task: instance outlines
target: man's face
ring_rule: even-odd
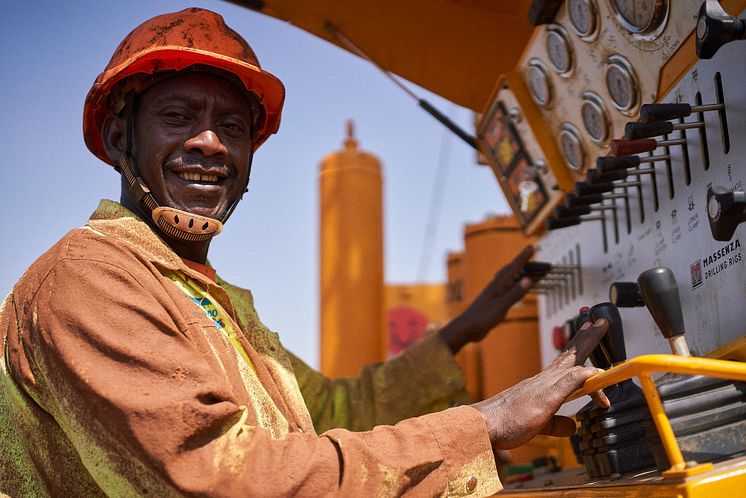
[[[191,213],[218,219],[223,217],[234,200],[241,196],[248,175],[251,156],[252,115],[247,99],[234,85],[218,77],[204,73],[191,73],[172,77],[149,88],[138,98],[133,145],[133,154],[138,170],[159,204],[177,208]]]

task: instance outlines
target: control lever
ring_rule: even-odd
[[[686,103],[662,103],[660,104],[645,104],[641,106],[640,113],[640,121],[644,123],[649,123],[669,120],[687,117],[693,113],[698,113],[710,111],[721,111],[725,108],[723,103],[715,104],[697,105],[693,106]]]
[[[597,158],[596,163],[596,170],[603,174],[612,172],[625,170],[637,167],[645,163],[652,163],[664,160],[669,160],[671,156],[667,155],[653,156],[644,158],[634,155],[625,155],[620,157],[602,156]]]
[[[619,364],[627,359],[623,331],[622,320],[617,307],[612,303],[607,302],[593,305],[589,311],[591,321],[595,321],[602,318],[608,322],[608,331],[601,339],[599,346],[605,355],[609,360],[612,366]]]
[[[571,216],[560,218],[555,218],[551,217],[546,219],[546,226],[548,230],[553,230],[567,227],[577,225],[584,222],[591,221],[603,221],[604,217],[599,215],[589,217]]]
[[[541,278],[550,273],[561,274],[571,274],[580,269],[579,266],[571,265],[555,265],[547,262],[537,261],[529,261],[525,263],[523,272],[525,276],[533,278]]]
[[[645,138],[636,140],[618,139],[612,140],[610,146],[611,155],[618,157],[631,156],[631,155],[654,151],[658,147],[679,145],[683,145],[687,143],[686,139],[659,140],[655,140],[651,138]],[[652,158],[644,158],[649,162]]]
[[[615,188],[632,187],[637,187],[642,184],[638,181],[616,183],[610,182],[598,183],[592,185],[586,182],[576,182],[574,190],[576,195],[580,197],[587,196],[585,195],[601,194],[613,191]]]
[[[746,194],[743,190],[732,191],[716,186],[708,187],[707,204],[708,217],[712,235],[715,240],[722,241],[727,241],[731,239],[737,227],[741,222],[746,221]]]
[[[687,123],[679,123],[675,124],[669,121],[661,121],[652,123],[630,122],[626,123],[624,138],[628,140],[636,140],[669,134],[676,130],[682,130],[694,128],[703,128],[704,124],[700,121]]]
[[[609,300],[619,308],[644,307],[645,305],[641,295],[639,285],[635,282],[615,282],[610,285],[609,292]]]
[[[598,345],[589,355],[589,360],[593,366],[606,370],[612,366],[610,361],[605,352]],[[585,306],[580,308],[579,312],[573,321],[569,340],[573,340],[572,339],[586,322],[593,322],[590,316],[590,308]]]
[[[591,214],[593,212],[601,212],[609,210],[614,210],[615,206],[607,205],[594,206],[588,205],[583,205],[572,207],[562,206],[558,206],[553,210],[555,218],[561,218]]]
[[[647,169],[615,170],[604,172],[597,169],[587,170],[586,177],[588,184],[592,186],[625,179],[629,176],[640,176],[646,174],[655,174],[656,170],[653,168],[645,168]]]
[[[746,22],[728,14],[721,6],[718,0],[706,0],[701,6],[699,11],[696,32],[696,54],[701,59],[711,59],[719,48],[729,42],[746,38]]]
[[[639,275],[638,280],[641,295],[644,302],[663,335],[668,339],[673,354],[681,356],[691,356],[688,346],[684,337],[685,330],[682,310],[678,288],[673,272],[665,267],[656,267],[645,271]]]
[[[594,194],[583,196],[578,196],[575,194],[571,193],[565,195],[565,205],[568,207],[574,207],[583,206],[601,203],[605,200],[623,199],[629,197],[625,194]]]

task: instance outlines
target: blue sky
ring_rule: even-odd
[[[33,261],[71,228],[83,224],[101,198],[119,199],[119,179],[115,172],[87,151],[81,133],[81,113],[86,93],[122,38],[139,23],[157,14],[197,6],[220,12],[229,24],[249,41],[264,67],[285,82],[287,97],[281,129],[255,155],[250,190],[223,232],[211,245],[210,260],[224,279],[252,290],[261,319],[272,329],[279,332],[286,346],[311,364],[318,365],[318,162],[328,153],[342,147],[346,120],[354,119],[360,147],[376,154],[384,164],[385,270],[387,283],[410,283],[417,280],[431,196],[439,163],[443,162],[443,187],[438,198],[439,220],[422,278],[428,281],[444,281],[446,252],[461,249],[464,223],[482,220],[488,214],[509,212],[492,171],[475,163],[474,152],[448,132],[368,63],[290,25],[222,1],[193,2],[156,0],[76,0],[71,2],[10,0],[3,5],[4,26],[0,33],[0,98],[2,102],[0,137],[5,155],[4,181],[0,182],[0,205],[5,220],[0,248],[0,293],[5,294]],[[472,113],[410,84],[413,89],[465,127],[471,126]]]

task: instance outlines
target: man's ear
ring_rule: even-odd
[[[113,163],[117,164],[125,152],[126,122],[124,118],[111,112],[105,118],[101,128],[102,140],[104,147],[106,153]]]

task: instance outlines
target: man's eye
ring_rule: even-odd
[[[162,113],[163,117],[171,121],[178,122],[186,122],[190,120],[189,116],[181,112],[177,111],[167,111]]]

